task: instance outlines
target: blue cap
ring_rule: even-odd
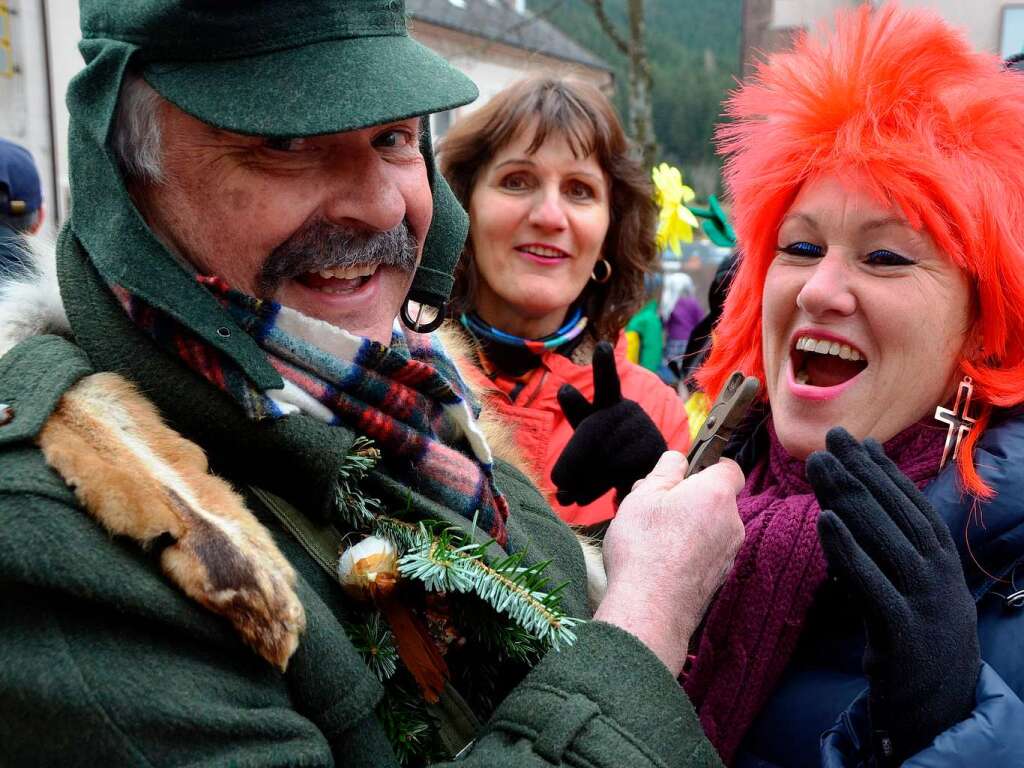
[[[42,203],[42,193],[39,175],[31,155],[24,147],[0,138],[0,214],[17,216],[32,213],[38,210]]]

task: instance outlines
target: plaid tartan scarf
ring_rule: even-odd
[[[256,340],[284,381],[284,389],[260,391],[231,359],[211,347],[187,328],[114,283],[111,289],[137,327],[215,386],[232,396],[252,419],[279,419],[301,411],[328,423],[342,425],[375,441],[382,454],[383,464],[407,486],[473,521],[503,547],[507,545],[507,502],[494,484],[490,449],[476,422],[480,410],[437,336],[409,332],[395,322],[389,346],[357,336],[273,302],[257,299],[232,289],[219,277],[197,276],[198,280],[214,294],[234,320]]]

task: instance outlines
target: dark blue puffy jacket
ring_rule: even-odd
[[[976,690],[975,708],[970,717],[937,736],[930,746],[903,763],[908,768],[1024,768],[1024,600],[1007,599],[1017,590],[1024,590],[1024,407],[996,415],[976,447],[975,462],[981,476],[998,494],[972,513],[972,499],[961,496],[952,466],[943,471],[924,492],[949,525],[959,549],[968,584],[977,601],[979,635],[983,665]],[[864,640],[862,619],[839,584],[829,580],[818,593],[796,651],[780,683],[749,732],[734,763],[737,768],[852,768],[864,764],[862,745],[869,743],[866,718],[866,681],[861,668]]]

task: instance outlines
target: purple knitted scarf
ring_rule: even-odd
[[[755,467],[737,501],[747,532],[733,569],[708,612],[696,654],[684,684],[707,735],[727,764],[731,763],[741,741],[790,660],[816,591],[826,577],[826,563],[817,535],[818,503],[805,477],[804,462],[788,456],[771,427],[769,456]],[[911,426],[885,444],[885,452],[920,488],[936,475],[946,431],[924,422]]]

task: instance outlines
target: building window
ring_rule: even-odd
[[[1000,55],[1004,59],[1015,54],[1024,52],[1024,5],[1011,5],[1002,7],[1000,46]]]

